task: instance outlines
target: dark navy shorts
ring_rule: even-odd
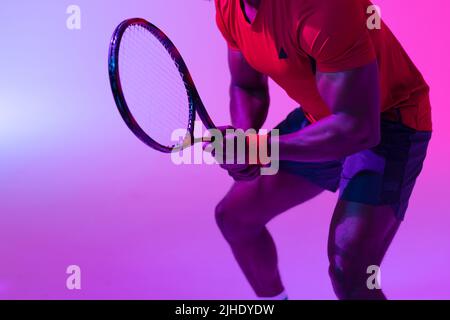
[[[390,121],[381,119],[381,141],[378,146],[352,155],[340,161],[315,162],[306,162],[280,161],[280,170],[302,176],[311,182],[325,189],[333,192],[340,191],[339,198],[343,200],[377,206],[382,205],[392,205],[398,219],[403,220],[415,182],[422,169],[423,163],[426,156],[428,144],[431,138],[431,132],[425,131],[418,131],[403,125],[400,121]],[[280,130],[281,135],[295,132],[311,124],[300,108],[296,109],[280,124],[276,128]]]

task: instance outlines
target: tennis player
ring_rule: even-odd
[[[269,106],[268,77],[280,85],[301,107],[294,109],[279,126],[280,172],[272,176],[260,176],[257,165],[227,165],[223,166],[236,181],[228,193],[215,209],[217,222],[243,272],[258,297],[270,299],[288,299],[278,269],[276,247],[265,225],[274,217],[321,194],[325,190],[340,192],[331,221],[328,242],[329,274],[338,299],[386,299],[382,290],[367,287],[368,266],[379,266],[404,217],[412,191],[425,159],[432,128],[428,85],[405,51],[386,25],[381,22],[381,28],[369,29],[367,9],[372,4],[367,0],[215,0],[218,27],[228,43],[228,54],[231,73],[231,115],[233,128],[260,129],[265,121]]]

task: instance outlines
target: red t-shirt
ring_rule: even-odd
[[[256,17],[252,24],[248,22],[242,9],[240,0],[215,0],[217,25],[231,48],[241,51],[249,64],[256,70],[269,76],[284,89],[291,98],[298,102],[313,121],[318,120],[330,115],[330,111],[318,92],[313,69],[323,72],[340,72],[363,66],[377,60],[379,66],[381,82],[382,112],[390,112],[396,108],[400,110],[403,124],[418,130],[432,130],[431,109],[429,99],[429,88],[422,76],[398,41],[383,21],[380,29],[369,30],[367,23],[370,16],[366,11],[372,3],[368,0],[262,0]]]

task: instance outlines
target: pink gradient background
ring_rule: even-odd
[[[2,0],[0,18],[0,177],[0,299],[119,299],[253,299],[254,295],[234,261],[214,222],[213,209],[232,183],[223,171],[211,166],[173,166],[167,156],[152,151],[131,135],[115,109],[107,76],[107,50],[112,30],[124,18],[139,16],[149,19],[167,32],[180,49],[188,64],[204,101],[216,122],[227,125],[227,88],[229,77],[226,62],[225,44],[215,26],[213,3],[199,0],[181,0],[73,1],[82,8],[82,31],[70,31],[65,27],[67,1],[42,1]],[[423,73],[432,89],[435,132],[423,173],[418,181],[406,219],[383,264],[383,287],[391,299],[450,299],[450,259],[449,172],[450,154],[448,145],[450,120],[448,82],[450,49],[448,39],[450,2],[446,0],[415,1],[399,0],[395,1],[379,0],[383,16]],[[336,195],[328,193],[283,215],[271,223],[270,227],[279,248],[280,268],[291,299],[335,299],[327,273],[326,241],[329,221]],[[280,89],[272,85],[273,100],[267,127],[274,125],[295,106]],[[73,263],[82,268],[82,291],[66,290],[66,267]]]

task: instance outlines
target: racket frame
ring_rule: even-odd
[[[170,153],[175,150],[179,150],[176,145],[172,146],[166,146],[162,145],[148,135],[142,128],[133,116],[128,106],[122,89],[122,85],[120,77],[120,69],[119,52],[123,36],[127,29],[132,26],[138,26],[147,30],[162,44],[173,61],[180,74],[186,89],[189,112],[189,116],[186,136],[185,141],[191,141],[191,146],[195,141],[193,137],[196,114],[196,112],[207,130],[216,128],[207,111],[199,95],[193,80],[185,62],[177,48],[164,32],[151,23],[141,18],[134,18],[123,21],[115,30],[112,37],[109,49],[109,56],[108,63],[110,83],[116,105],[123,119],[130,130],[143,142],[154,149],[164,153]]]

